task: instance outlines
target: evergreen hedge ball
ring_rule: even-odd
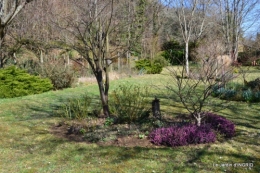
[[[0,70],[0,98],[10,98],[23,96],[35,94],[38,94],[52,90],[53,86],[50,80],[48,79],[43,79],[38,76],[34,76],[29,74],[25,71],[17,68],[14,66],[12,66],[7,68],[3,69]]]

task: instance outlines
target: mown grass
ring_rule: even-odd
[[[53,109],[55,105],[59,105],[61,100],[70,97],[77,97],[87,92],[92,94],[98,98],[98,90],[96,85],[90,85],[58,91],[53,91],[37,95],[29,96],[18,98],[0,100],[0,172],[21,172],[25,173],[44,172],[75,172],[104,173],[102,172],[117,173],[156,172],[160,173],[181,172],[242,172],[260,172],[260,103],[230,102],[224,105],[225,109],[219,111],[218,114],[222,115],[236,123],[236,136],[228,141],[211,144],[171,148],[165,147],[146,148],[138,147],[133,148],[109,146],[100,146],[96,144],[90,144],[82,142],[72,142],[65,139],[58,138],[51,133],[50,127],[62,121],[61,118],[53,116]],[[161,100],[161,106],[164,113],[168,115],[173,116],[186,112],[180,103],[168,100],[163,96],[161,88],[166,81],[172,80],[164,73],[161,75],[145,75],[134,78],[127,78],[111,82],[111,90],[115,89],[118,85],[130,83],[134,83],[138,85],[148,85],[153,91],[151,97],[158,96]],[[253,163],[253,167],[220,167],[215,164]],[[252,71],[253,78],[260,74],[258,71]],[[212,107],[213,110],[217,108]]]

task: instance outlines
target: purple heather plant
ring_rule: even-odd
[[[205,119],[204,123],[212,125],[211,126],[211,128],[215,130],[221,134],[223,134],[225,138],[230,138],[234,136],[235,134],[235,126],[233,122],[229,120],[228,120],[224,117],[221,116],[213,113],[207,112],[205,115]]]
[[[235,132],[235,127],[234,123],[224,117],[218,115],[213,113],[209,112],[205,113],[205,118],[203,123],[200,127],[194,124],[188,124],[181,126],[174,126],[170,127],[158,128],[151,132],[149,136],[150,141],[156,145],[176,146],[182,146],[192,144],[198,144],[215,142],[216,138],[216,132],[221,134],[226,138],[230,138],[234,136]]]
[[[161,145],[172,146],[172,147],[177,146],[182,146],[192,144],[197,144],[215,142],[216,138],[216,136],[213,130],[211,130],[210,125],[206,124],[202,125],[199,127],[195,125],[191,124],[180,127],[177,127],[177,126],[165,128],[160,128],[156,129],[150,133],[149,137],[151,142],[157,145]]]

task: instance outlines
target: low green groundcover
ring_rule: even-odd
[[[256,102],[260,102],[260,78],[257,78],[257,79],[246,83],[246,84],[229,83],[225,86],[221,85],[217,85],[213,87],[212,96],[217,97],[224,100],[237,101]]]

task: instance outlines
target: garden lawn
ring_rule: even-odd
[[[53,108],[60,104],[60,100],[72,97],[78,97],[87,92],[92,94],[98,97],[98,89],[96,85],[90,85],[67,89],[60,91],[53,91],[42,94],[10,99],[0,99],[0,172],[21,172],[25,173],[44,172],[99,173],[97,172],[118,173],[146,173],[197,172],[204,173],[215,172],[238,172],[242,173],[249,172],[255,173],[260,172],[260,103],[230,102],[223,106],[227,108],[217,113],[224,116],[236,124],[236,133],[235,137],[227,141],[204,145],[178,147],[174,148],[166,147],[156,147],[151,148],[141,147],[130,147],[100,146],[94,143],[74,142],[58,137],[51,133],[51,127],[63,120],[61,118],[53,116]],[[175,116],[186,112],[180,103],[170,101],[163,97],[161,88],[165,81],[169,81],[168,75],[163,74],[159,75],[146,75],[130,78],[123,79],[111,82],[111,91],[121,84],[129,84],[146,85],[150,86],[153,91],[151,97],[158,96],[161,100],[161,105],[163,113],[171,116]],[[247,166],[241,163],[247,163],[251,166]],[[229,164],[223,166],[220,164]]]

